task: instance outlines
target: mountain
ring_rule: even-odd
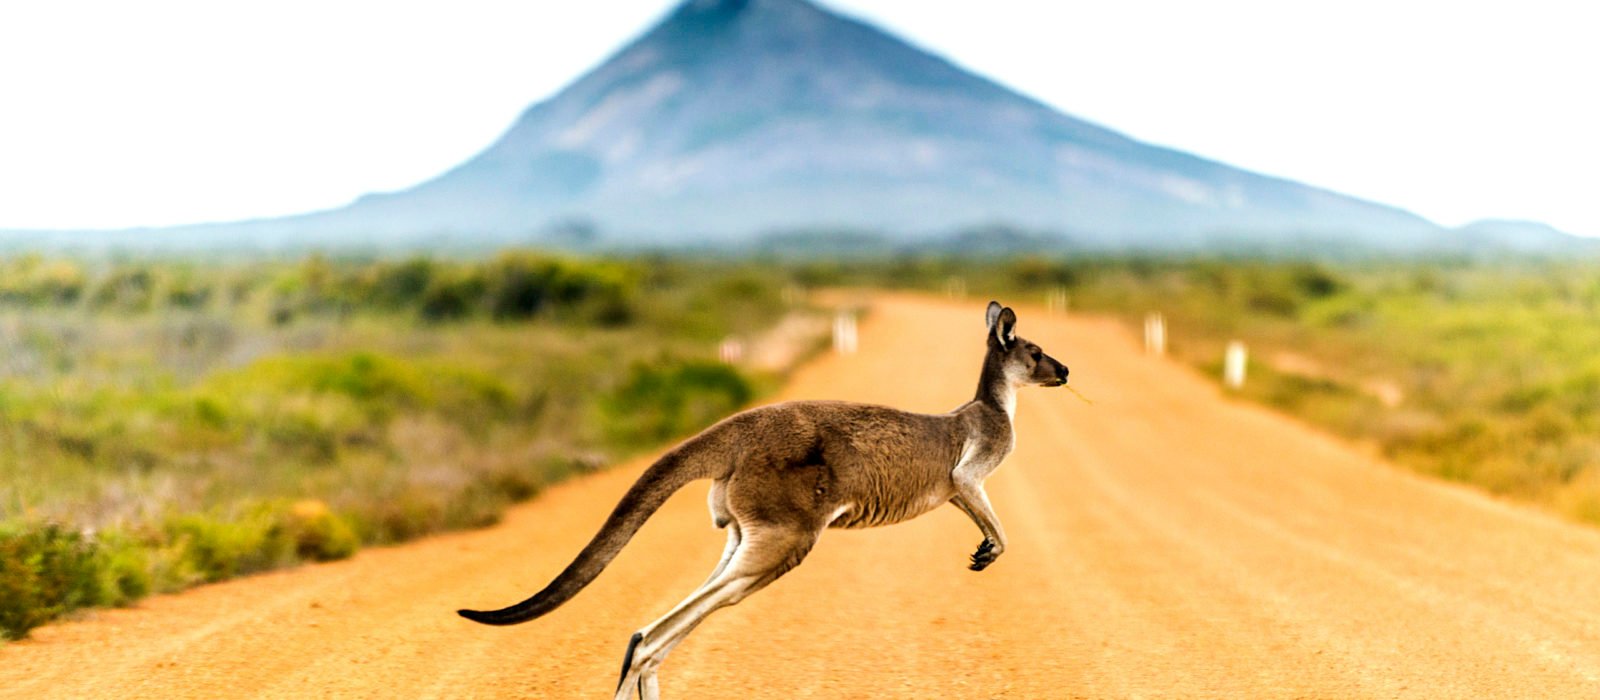
[[[872,27],[801,0],[693,0],[556,95],[529,108],[495,144],[450,171],[405,191],[368,195],[344,208],[278,219],[123,233],[117,239],[182,246],[281,248],[308,245],[388,249],[450,245],[498,245],[576,231],[614,246],[737,246],[779,235],[861,234],[912,245],[971,231],[1016,230],[1081,248],[1186,251],[1215,249],[1420,251],[1457,247],[1464,239],[1408,212],[1150,145],[1065,114],[969,72]]]
[[[1600,240],[1578,237],[1540,222],[1521,220],[1495,219],[1483,219],[1454,229],[1453,233],[1458,245],[1466,249],[1477,250],[1494,250],[1527,255],[1558,255],[1592,253],[1600,248]]]
[[[1429,222],[1405,212],[1141,143],[1049,108],[868,26],[800,0],[726,0],[684,3],[653,29],[554,97],[530,108],[502,138],[484,152],[434,180],[403,192],[366,197],[339,215],[360,224],[449,230],[528,230],[556,221],[589,220],[606,233],[640,241],[730,239],[776,229],[861,229],[910,235],[994,222],[1062,231],[1093,245],[1197,247],[1218,236],[1241,238],[1269,234],[1356,236],[1377,244],[1438,233]]]

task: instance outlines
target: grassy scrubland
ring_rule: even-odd
[[[1161,312],[1168,322],[1169,353],[1220,382],[1224,345],[1242,339],[1250,349],[1248,380],[1240,393],[1366,445],[1392,461],[1424,473],[1476,485],[1494,493],[1536,503],[1583,521],[1600,524],[1600,262],[1387,261],[1327,264],[1238,260],[1082,260],[1023,258],[978,263],[941,259],[909,259],[854,265],[811,263],[796,267],[796,278],[815,284],[883,284],[943,291],[954,279],[971,291],[1044,306],[1047,291],[1064,288],[1075,311],[1121,315],[1136,332],[1146,313]]]
[[[700,427],[743,405],[772,381],[715,361],[717,342],[730,334],[753,334],[785,315],[779,276],[739,265],[671,260],[585,260],[511,251],[486,260],[345,261],[316,256],[275,262],[213,263],[170,261],[99,263],[32,257],[0,259],[0,638],[23,636],[30,628],[78,607],[125,604],[142,596],[304,561],[344,558],[366,543],[395,542],[434,531],[492,523],[509,503],[528,497],[551,482]]]

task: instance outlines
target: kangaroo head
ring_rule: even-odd
[[[1037,385],[1051,387],[1066,385],[1069,371],[1065,365],[1046,354],[1038,345],[1016,335],[1015,329],[1017,317],[1012,309],[992,300],[987,307],[986,318],[988,329],[988,351],[990,361],[997,360],[1005,375],[1012,385]]]

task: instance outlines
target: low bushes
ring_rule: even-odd
[[[351,557],[363,543],[393,543],[444,530],[490,525],[498,520],[507,505],[531,497],[547,485],[587,468],[574,459],[551,457],[530,465],[509,463],[463,474],[452,487],[402,486],[382,494],[366,494],[337,508],[319,499],[240,501],[204,512],[172,512],[152,523],[92,533],[74,530],[59,522],[15,520],[0,527],[0,639],[21,639],[32,628],[80,608],[125,605],[153,592],[173,592],[197,585],[307,562],[331,561]]]
[[[142,558],[121,540],[98,538],[73,531],[55,523],[23,527],[14,524],[0,530],[0,639],[19,639],[32,628],[66,612],[86,606],[125,604],[150,592],[149,579]]]
[[[747,379],[727,365],[702,361],[658,364],[635,364],[626,381],[604,399],[601,406],[608,435],[622,444],[641,445],[654,444],[689,433],[731,413],[751,400],[755,391]]]
[[[233,278],[184,263],[127,262],[94,269],[70,260],[46,260],[33,255],[0,263],[0,308],[64,308],[83,303],[100,314],[123,314],[170,310],[192,312],[212,307],[264,309],[264,319],[283,325],[306,316],[364,313],[408,313],[431,323],[478,317],[504,321],[557,317],[607,325],[624,324],[635,316],[640,267],[627,262],[586,259],[516,249],[482,261],[445,261],[422,257],[398,261],[331,261],[315,254],[293,264],[252,264],[233,271]]]

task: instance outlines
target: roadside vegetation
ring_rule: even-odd
[[[1218,379],[1225,343],[1236,338],[1250,347],[1249,379],[1239,394],[1356,441],[1397,464],[1600,524],[1600,268],[1588,262],[1432,260],[1315,263],[1241,259],[889,256],[844,262],[797,258],[695,260],[673,257],[595,259],[511,251],[481,259],[174,261],[95,262],[31,257],[0,259],[0,636],[11,637],[79,607],[127,604],[145,595],[301,562],[343,558],[362,546],[495,522],[508,503],[529,497],[550,483],[693,431],[761,395],[776,379],[716,359],[721,339],[754,336],[795,308],[798,290],[850,286],[914,289],[1045,305],[1048,294],[1065,294],[1072,311],[1120,316],[1136,331],[1148,312],[1167,319],[1170,355]]]
[[[756,334],[788,313],[779,279],[736,264],[671,260],[597,260],[512,250],[486,259],[337,260],[316,256],[295,260],[224,263],[167,260],[99,262],[31,257],[0,259],[0,638],[12,638],[76,608],[127,604],[146,595],[302,562],[346,558],[364,544],[397,542],[433,532],[492,523],[511,504],[570,474],[591,469],[706,425],[761,394],[775,379],[716,361],[722,338]]]
[[[1238,393],[1368,446],[1383,457],[1420,472],[1481,487],[1493,493],[1537,504],[1582,521],[1600,525],[1600,265],[1594,262],[1429,260],[1316,263],[1230,259],[1204,260],[1136,259],[1095,260],[1025,257],[976,263],[939,258],[887,260],[869,264],[806,263],[796,267],[796,277],[813,284],[876,284],[944,292],[953,288],[1045,306],[1050,291],[1066,292],[1070,310],[1121,316],[1137,334],[1147,313],[1162,313],[1168,325],[1168,353],[1220,382],[1225,344],[1237,338],[1249,347],[1248,381]]]

